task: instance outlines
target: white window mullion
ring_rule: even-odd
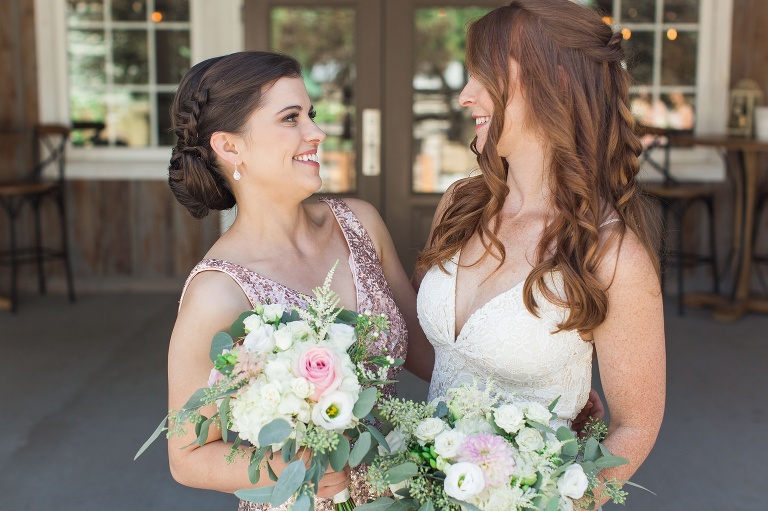
[[[152,13],[155,13],[155,0],[148,0],[146,27],[147,25],[148,48],[148,65],[149,89],[148,91],[150,132],[149,134],[150,146],[155,147],[159,145],[157,125],[158,127],[157,96],[157,68],[156,63],[157,57],[156,30],[158,24],[151,20]]]

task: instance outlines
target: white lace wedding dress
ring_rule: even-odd
[[[420,324],[435,350],[435,366],[429,390],[429,400],[444,396],[448,389],[477,379],[481,384],[490,376],[498,389],[523,401],[535,401],[547,406],[556,398],[560,398],[554,410],[558,417],[560,425],[569,425],[586,403],[591,385],[593,344],[583,340],[575,330],[553,333],[566,315],[568,311],[549,302],[540,294],[536,294],[540,317],[533,316],[524,306],[521,283],[493,298],[470,316],[458,336],[456,335],[455,307],[457,254],[444,264],[448,274],[436,266],[427,271],[419,289],[417,305]],[[562,292],[562,282],[558,272],[553,275],[554,291]]]

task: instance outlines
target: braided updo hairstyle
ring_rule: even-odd
[[[221,166],[210,144],[212,134],[219,131],[238,134],[242,134],[252,113],[261,106],[265,92],[274,82],[283,77],[297,78],[301,76],[300,64],[292,57],[278,53],[255,51],[248,51],[212,58],[198,63],[189,70],[180,83],[172,107],[172,120],[177,142],[172,151],[169,168],[169,185],[177,200],[196,218],[203,218],[211,210],[224,210],[235,206],[235,198]]]
[[[525,282],[523,295],[527,310],[536,315],[535,289],[539,289],[548,301],[567,307],[570,315],[559,325],[560,329],[590,331],[605,321],[608,306],[606,293],[596,273],[609,245],[600,239],[600,226],[610,216],[621,220],[611,231],[620,241],[628,228],[637,236],[658,268],[653,243],[654,228],[649,224],[648,207],[636,184],[641,144],[634,130],[628,95],[631,78],[623,66],[622,33],[614,33],[595,11],[570,0],[513,0],[509,5],[497,8],[470,25],[467,36],[467,63],[471,73],[485,88],[493,101],[493,112],[503,112],[513,94],[522,94],[528,106],[526,119],[513,119],[541,135],[553,160],[548,170],[552,201],[552,216],[539,241],[535,265]],[[459,182],[419,261],[420,269],[440,265],[478,233],[487,250],[503,263],[505,255],[504,244],[497,238],[499,213],[507,195],[507,161],[497,153],[497,144],[503,133],[504,115],[493,115],[482,152],[477,151],[476,137],[471,146],[483,173]],[[549,279],[554,269],[562,275],[565,297],[549,287]],[[510,57],[520,63],[517,84],[510,83],[509,68]]]

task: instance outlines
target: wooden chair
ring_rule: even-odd
[[[768,253],[763,253],[759,251],[758,246],[759,239],[761,232],[759,228],[761,224],[761,217],[766,207],[768,207],[768,187],[766,187],[760,193],[756,202],[755,217],[752,236],[753,244],[752,260],[753,270],[756,268],[760,284],[762,288],[762,292],[768,296],[768,279],[762,268],[768,266]]]
[[[653,127],[639,126],[639,132],[646,145],[640,159],[643,166],[661,174],[662,182],[642,182],[641,186],[645,194],[656,200],[661,208],[661,242],[659,250],[659,256],[661,264],[661,283],[664,290],[665,277],[671,261],[675,266],[677,282],[677,302],[678,314],[684,314],[684,269],[705,264],[710,266],[714,293],[719,293],[719,278],[716,251],[716,241],[714,207],[714,198],[718,188],[717,184],[682,181],[675,179],[670,172],[670,157],[675,131]],[[704,205],[707,218],[709,254],[704,254],[685,251],[685,241],[684,218],[691,207],[698,203]],[[669,238],[673,238],[672,247],[668,246]]]
[[[7,250],[0,251],[0,264],[10,265],[11,271],[11,312],[17,311],[18,293],[18,268],[24,264],[37,264],[40,294],[46,293],[44,262],[53,259],[63,260],[65,268],[69,301],[75,300],[68,245],[64,182],[66,146],[69,138],[70,130],[68,126],[43,124],[35,127],[33,141],[34,166],[21,180],[11,182],[0,183],[0,206],[8,219],[9,236],[10,244]],[[41,204],[48,200],[54,201],[59,218],[61,234],[61,246],[54,248],[43,244],[42,233]],[[32,209],[34,224],[34,240],[30,246],[19,246],[18,232],[20,219],[25,218],[22,213],[27,205]],[[50,178],[45,175],[48,168],[53,169],[55,177]]]

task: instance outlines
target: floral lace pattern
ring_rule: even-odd
[[[360,221],[342,200],[335,198],[322,198],[324,202],[330,207],[346,239],[350,253],[349,260],[356,288],[359,312],[369,311],[373,314],[387,314],[390,323],[388,335],[380,337],[372,348],[374,353],[385,353],[397,358],[404,358],[407,350],[407,331],[404,319],[397,306],[385,277],[372,240]],[[238,283],[252,305],[269,301],[286,305],[306,306],[306,302],[300,293],[240,265],[219,259],[205,259],[197,264],[187,279],[184,290],[195,275],[204,271],[219,271],[225,273]],[[350,492],[356,503],[361,504],[373,497],[365,484],[365,467],[359,466],[352,471]],[[261,511],[270,509],[269,505],[240,501],[239,511]],[[315,499],[315,509],[319,511],[331,511],[333,507],[332,499]],[[394,395],[394,384],[382,389],[384,395],[390,397]],[[389,379],[395,379],[401,367],[390,369]],[[289,509],[288,503],[275,509]]]
[[[556,325],[564,319],[567,310],[550,303],[540,294],[536,294],[540,317],[533,316],[525,307],[522,294],[523,282],[493,298],[470,316],[457,337],[455,331],[455,306],[457,254],[445,264],[447,274],[437,266],[430,269],[425,276],[419,290],[417,304],[419,321],[426,335],[435,349],[435,366],[429,392],[429,400],[444,396],[447,390],[464,382],[481,381],[491,376],[500,390],[518,399],[549,405],[555,398],[560,397],[555,410],[562,424],[569,424],[586,403],[591,385],[593,344],[583,340],[576,331],[563,331],[555,333]],[[562,291],[562,282],[559,274],[553,274],[552,290]]]

